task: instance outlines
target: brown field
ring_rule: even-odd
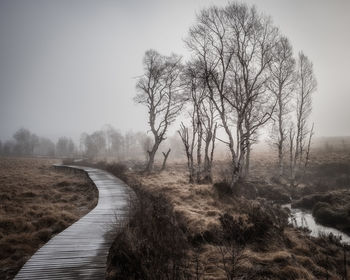
[[[63,230],[95,207],[98,197],[98,191],[83,173],[69,173],[57,170],[51,166],[58,160],[23,158],[0,158],[0,279],[12,279],[16,273],[35,251],[48,241],[51,237]]]
[[[166,171],[149,175],[136,172],[128,174],[128,183],[142,189],[143,192],[163,197],[171,206],[180,226],[185,229],[186,235],[191,244],[188,253],[191,259],[195,258],[198,262],[194,265],[200,268],[201,279],[237,279],[228,277],[225,267],[228,263],[235,262],[235,277],[241,279],[341,279],[344,272],[342,246],[331,237],[325,236],[318,238],[310,237],[305,231],[291,227],[283,222],[285,215],[282,210],[263,199],[249,199],[237,196],[223,195],[211,184],[189,184],[185,167],[181,164],[171,164]],[[243,245],[236,244],[233,246],[216,238],[225,230],[221,218],[225,216],[233,218],[231,226],[237,226],[237,229],[242,231],[243,238],[249,233],[253,232],[252,238],[245,240]],[[233,248],[234,249],[235,258],[229,258]],[[220,180],[220,172],[216,172],[216,179]],[[130,238],[134,230],[126,234]],[[347,264],[348,272],[350,267],[349,260]],[[264,169],[260,166],[257,173]],[[109,279],[116,279],[112,275]],[[261,162],[262,167],[265,162]]]

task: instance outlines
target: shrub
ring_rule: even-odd
[[[223,240],[228,241],[234,241],[240,244],[242,244],[246,243],[249,239],[251,225],[248,225],[247,221],[244,221],[242,216],[235,218],[231,215],[227,213],[224,214],[219,217],[222,229],[222,236]]]
[[[258,197],[262,197],[272,201],[282,203],[289,203],[291,200],[290,196],[286,189],[280,186],[276,185],[272,185],[264,183],[262,184],[256,184],[257,186]]]
[[[316,203],[320,201],[329,202],[330,200],[329,196],[327,196],[320,194],[317,194],[313,195],[308,195],[292,203],[292,207],[302,208],[307,209],[312,209]]]
[[[330,163],[325,163],[321,164],[316,168],[316,172],[318,176],[323,177],[335,177],[340,175],[341,174],[349,174],[350,170],[350,164],[348,163],[336,162],[332,162]]]
[[[252,206],[248,208],[248,214],[249,220],[252,225],[249,232],[250,238],[259,239],[263,238],[268,231],[273,228],[273,220],[270,214],[262,208],[257,205],[252,205]]]
[[[317,202],[314,207],[313,210],[313,215],[317,221],[323,224],[334,226],[334,225],[347,224],[348,222],[348,216],[346,212],[347,211],[342,211],[340,210],[336,211],[332,210],[331,205],[327,203],[323,202]]]
[[[108,279],[170,279],[185,279],[186,271],[188,242],[183,228],[177,221],[172,209],[162,196],[153,196],[143,192],[138,192],[138,204],[133,206],[133,213],[127,226],[120,230],[110,250],[108,261]]]
[[[220,216],[220,220],[222,231],[222,237],[224,241],[234,242],[240,244],[245,244],[253,241],[257,241],[266,238],[267,234],[271,233],[275,230],[279,235],[288,223],[288,215],[285,211],[281,209],[263,202],[256,204],[246,202],[245,209],[246,218],[243,216],[234,217],[227,213]]]
[[[48,229],[43,229],[39,231],[38,231],[36,235],[39,240],[43,242],[47,242],[51,237],[52,233],[53,232]]]
[[[215,190],[216,190],[220,197],[222,196],[231,195],[233,194],[230,184],[226,181],[220,181],[222,182],[215,183],[213,186]]]

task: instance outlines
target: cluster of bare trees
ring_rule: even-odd
[[[222,8],[213,7],[203,11],[197,18],[197,24],[190,29],[190,35],[186,42],[194,57],[199,60],[205,75],[205,81],[209,91],[210,100],[214,105],[221,121],[221,125],[226,134],[226,140],[221,140],[227,144],[231,155],[232,187],[242,178],[248,175],[249,168],[251,147],[256,140],[258,130],[270,120],[274,111],[275,104],[267,88],[269,77],[269,66],[272,60],[275,43],[279,35],[277,28],[273,26],[269,18],[257,13],[254,7],[248,7],[247,5],[234,3]]]
[[[76,151],[75,145],[71,138],[63,137],[59,138],[56,144],[51,140],[47,138],[38,136],[27,129],[21,128],[14,133],[12,139],[6,141],[1,145],[0,143],[0,154],[7,156],[46,156],[51,157],[55,156],[66,157],[70,157],[74,155]]]
[[[188,124],[182,123],[178,132],[184,145],[191,182],[199,182],[203,179],[211,181],[211,169],[216,139],[226,144],[230,152],[232,187],[241,179],[249,174],[251,146],[256,142],[261,128],[272,121],[274,130],[273,137],[277,151],[280,176],[284,173],[285,153],[289,150],[289,158],[290,178],[294,181],[297,170],[302,166],[306,167],[309,155],[312,132],[309,128],[308,120],[311,110],[311,97],[316,88],[316,83],[313,72],[312,63],[301,51],[295,60],[292,47],[288,40],[272,22],[270,18],[258,12],[255,8],[244,4],[231,3],[222,8],[214,6],[204,10],[198,15],[196,24],[190,28],[189,35],[185,42],[191,53],[191,60],[183,65],[180,58],[174,55],[168,57],[162,56],[155,51],[147,51],[144,60],[145,72],[136,85],[139,91],[136,101],[147,106],[149,115],[149,126],[154,137],[152,146],[149,152],[147,171],[152,171],[155,155],[161,142],[165,139],[168,128],[174,121],[180,110],[184,109],[189,120]],[[222,140],[216,136],[218,127],[224,132],[225,136]],[[202,158],[204,152],[204,163]]]
[[[56,156],[63,157],[71,157],[77,152],[76,147],[76,146],[71,138],[65,137],[60,137],[57,142],[56,145]]]
[[[44,137],[40,137],[26,129],[22,128],[15,132],[12,139],[0,143],[0,155],[9,156],[41,156],[66,158],[79,157],[86,157],[93,160],[98,159],[103,160],[105,159],[117,161],[147,159],[148,155],[147,151],[151,145],[151,140],[145,133],[128,131],[124,134],[109,125],[107,125],[101,129],[90,134],[82,133],[80,139],[78,147],[70,137],[59,137],[56,143],[49,139]]]
[[[292,48],[290,44],[286,38],[282,38],[277,42],[276,49],[276,53],[274,57],[274,61],[271,66],[271,76],[269,88],[277,100],[276,109],[274,113],[273,134],[274,144],[277,149],[278,157],[279,176],[280,178],[289,170],[289,178],[292,185],[296,185],[296,174],[302,170],[305,172],[309,159],[310,153],[311,141],[313,134],[313,123],[310,129],[308,121],[312,108],[312,94],[316,89],[317,84],[314,76],[312,62],[301,52],[299,52],[297,59],[294,58]],[[289,153],[289,160],[285,158],[287,153]],[[288,164],[286,171],[285,165],[286,161]]]
[[[79,151],[81,155],[91,159],[109,159],[118,161],[122,161],[130,159],[142,159],[145,155],[145,151],[149,146],[149,138],[144,133],[140,132],[135,133],[130,131],[124,134],[114,128],[110,125],[108,125],[103,128],[90,134],[82,133],[80,138]]]
[[[213,103],[210,101],[208,88],[205,83],[204,72],[202,72],[198,61],[189,61],[184,69],[182,77],[183,85],[183,92],[185,99],[185,106],[190,120],[187,126],[182,122],[178,133],[184,145],[186,154],[189,173],[189,181],[198,183],[201,182],[212,182],[212,165],[214,154],[217,125],[217,117]],[[204,152],[204,156],[202,160],[202,152]]]

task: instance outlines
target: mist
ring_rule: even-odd
[[[77,140],[81,132],[91,133],[109,123],[124,132],[132,130],[146,132],[147,113],[144,107],[134,103],[136,77],[142,74],[142,60],[145,50],[151,48],[156,49],[165,54],[176,53],[185,57],[189,55],[183,40],[187,36],[189,27],[195,20],[195,16],[202,8],[212,5],[225,5],[226,1],[115,1],[1,1],[0,6],[0,139],[5,140],[11,137],[15,131],[22,127],[28,128],[35,133],[57,140],[61,135],[67,135]],[[329,1],[283,1],[271,0],[262,2],[257,0],[245,2],[255,4],[257,8],[273,18],[274,22],[291,41],[296,53],[300,50],[305,51],[314,64],[315,74],[318,80],[318,90],[314,96],[312,120],[315,122],[316,136],[344,136],[350,134],[350,112],[347,107],[350,102],[348,75],[350,34],[347,29],[350,25],[350,4],[347,0]]]
[[[350,0],[127,0],[0,0],[0,279],[193,279],[348,279],[350,268],[350,97],[349,73],[350,57]]]

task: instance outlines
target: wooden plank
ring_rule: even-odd
[[[47,280],[64,279],[105,279],[106,263],[109,249],[114,239],[115,225],[122,226],[128,217],[128,207],[130,194],[133,194],[132,190],[122,181],[109,173],[98,169],[88,167],[68,166],[57,165],[56,168],[63,168],[75,171],[78,170],[85,172],[96,186],[99,192],[99,198],[97,206],[90,212],[75,223],[51,239],[34,254],[26,263],[14,278],[18,280],[27,279],[43,279]]]

